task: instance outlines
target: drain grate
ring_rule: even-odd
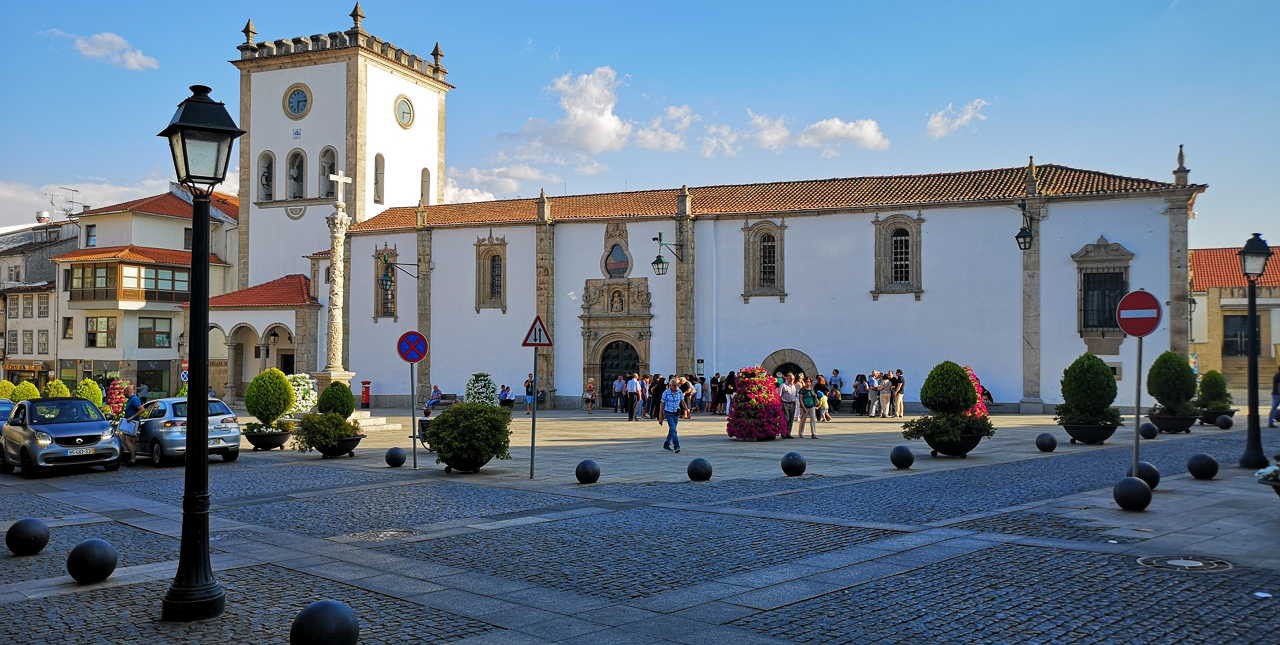
[[[1143,566],[1157,569],[1199,573],[1212,572],[1220,572],[1232,569],[1233,565],[1229,562],[1221,559],[1187,555],[1180,555],[1176,556],[1149,556],[1138,558],[1137,562]]]

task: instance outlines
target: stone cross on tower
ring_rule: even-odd
[[[345,212],[345,189],[353,180],[341,170],[328,176],[335,184],[335,211],[326,220],[331,232],[329,301],[328,306],[326,368],[316,375],[317,383],[322,388],[335,381],[340,381],[349,384],[354,374],[345,370],[342,362],[344,331],[343,327],[345,268],[345,238],[352,219]]]

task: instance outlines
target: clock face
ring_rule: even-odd
[[[396,121],[403,127],[408,128],[413,124],[414,118],[414,109],[413,105],[409,99],[403,96],[396,99],[394,108]]]
[[[305,117],[309,112],[311,106],[312,96],[310,90],[304,84],[298,83],[287,88],[284,94],[283,101],[283,108],[285,113],[290,119],[299,120]]]
[[[301,89],[295,89],[290,94],[288,98],[288,104],[290,113],[297,115],[303,114],[306,110],[308,102],[308,98],[305,91]]]

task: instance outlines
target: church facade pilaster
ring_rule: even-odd
[[[537,217],[535,227],[535,275],[536,311],[552,334],[553,342],[558,338],[554,315],[555,283],[555,224],[549,199],[545,196],[545,191],[541,191],[537,207]],[[540,389],[547,391],[546,407],[554,408],[556,391],[555,382],[555,347],[551,348],[538,348],[536,351]]]
[[[1169,278],[1166,319],[1169,327],[1169,350],[1180,355],[1186,355],[1189,350],[1189,282],[1188,253],[1188,221],[1195,195],[1192,191],[1179,192],[1167,197]]]
[[[417,248],[418,278],[416,282],[417,290],[417,330],[427,338],[431,339],[432,310],[431,306],[432,290],[432,255],[433,231],[426,223],[425,210],[420,207],[417,214],[416,244]],[[431,382],[431,367],[432,359],[429,352],[427,359],[417,364],[417,386],[418,392],[425,394],[430,392]]]
[[[676,268],[675,301],[675,365],[677,374],[695,374],[695,279],[696,255],[692,198],[687,186],[683,186],[677,200],[676,217],[676,242],[681,252]]]
[[[1044,408],[1041,392],[1041,234],[1041,221],[1047,214],[1047,205],[1040,193],[1034,160],[1029,160],[1026,172],[1026,198],[1023,205],[1025,222],[1032,234],[1032,244],[1030,248],[1022,252],[1022,337],[1021,349],[1022,393],[1019,405],[1022,414],[1041,414]]]

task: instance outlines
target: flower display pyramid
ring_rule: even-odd
[[[480,372],[472,375],[466,384],[464,394],[464,400],[468,402],[478,402],[494,406],[498,406],[497,389],[489,373]]]
[[[735,439],[746,440],[770,440],[784,434],[786,425],[781,399],[774,377],[770,376],[762,367],[745,367],[737,373],[736,385],[726,429],[729,436]]]

